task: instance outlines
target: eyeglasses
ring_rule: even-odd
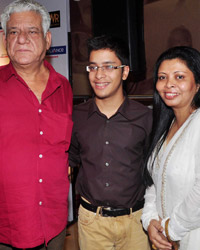
[[[89,72],[97,72],[100,67],[102,70],[102,71],[107,72],[111,72],[115,69],[117,69],[125,67],[126,65],[115,66],[111,65],[107,65],[103,66],[86,66],[86,71]]]

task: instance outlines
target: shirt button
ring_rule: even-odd
[[[109,121],[111,120],[106,120],[107,123],[111,122]]]
[[[42,201],[39,201],[39,205],[41,206],[42,205]]]
[[[42,109],[39,109],[38,112],[41,113],[42,113]]]
[[[109,166],[109,163],[107,162],[106,161],[105,166]]]
[[[106,183],[105,186],[108,187],[109,187],[109,183]]]
[[[42,183],[44,181],[41,179],[39,179],[39,183]]]
[[[43,131],[40,131],[40,135],[43,135]]]
[[[109,143],[109,141],[106,141],[105,144],[108,145]]]
[[[40,153],[39,158],[43,158],[43,155],[41,154]]]

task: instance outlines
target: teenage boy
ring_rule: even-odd
[[[145,250],[149,249],[148,238],[144,232],[140,221],[144,199],[143,201],[145,188],[142,181],[142,169],[152,123],[152,117],[151,112],[148,108],[141,104],[129,99],[123,92],[123,80],[127,79],[129,72],[128,51],[126,47],[119,39],[108,36],[102,36],[93,38],[88,41],[89,60],[89,64],[86,68],[89,74],[89,79],[91,86],[94,91],[95,97],[86,102],[75,107],[73,114],[74,125],[71,145],[69,155],[70,167],[80,166],[77,182],[77,189],[81,196],[81,204],[79,210],[78,225],[80,250],[109,250],[113,249],[136,250]]]

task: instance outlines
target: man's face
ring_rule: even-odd
[[[100,68],[95,72],[90,72],[89,74],[89,78],[91,86],[93,89],[95,93],[97,98],[102,99],[108,99],[110,100],[117,97],[121,96],[123,92],[122,81],[126,79],[128,75],[129,71],[129,67],[125,66],[122,70],[122,68],[114,69],[113,70],[109,72]],[[101,50],[92,51],[90,55],[89,61],[89,65],[92,66],[100,66],[98,67],[111,65],[114,66],[119,66],[122,64],[121,62],[114,52],[108,49],[99,49]]]
[[[47,48],[49,49],[51,41],[51,35],[48,31],[45,38],[43,34],[42,24],[42,20],[41,16],[37,13],[33,11],[27,11],[23,12],[15,13],[11,14],[10,19],[7,23],[7,34],[3,36],[3,40],[9,57],[14,66],[19,67],[39,65],[43,60],[45,56]]]

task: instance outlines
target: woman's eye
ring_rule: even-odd
[[[158,76],[159,81],[160,80],[163,80],[167,78],[164,76]]]
[[[177,79],[183,79],[184,77],[185,76],[179,75],[178,74]]]

